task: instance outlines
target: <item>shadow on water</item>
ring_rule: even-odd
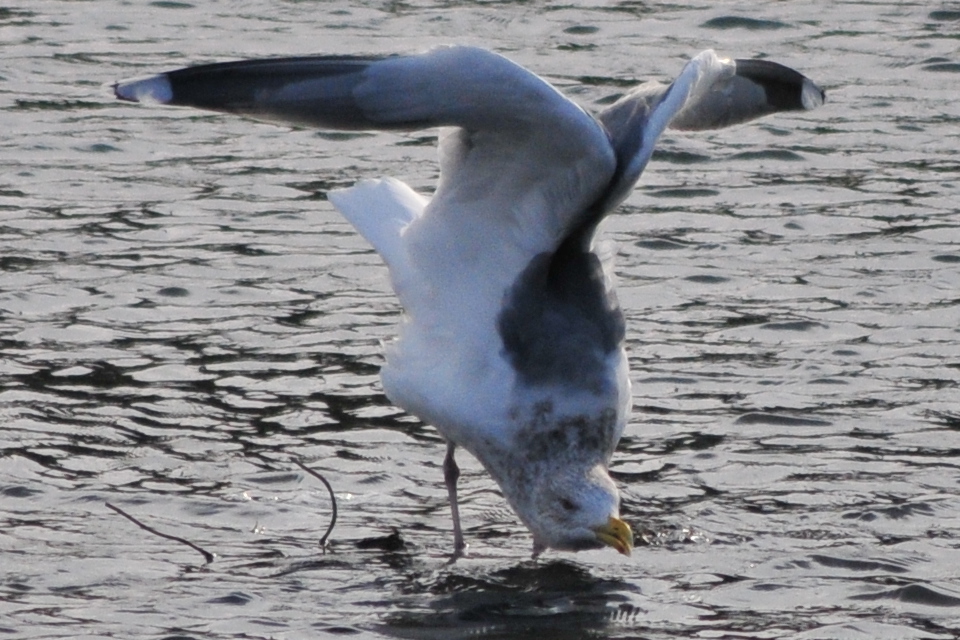
[[[639,589],[618,579],[599,577],[580,565],[564,560],[541,562],[532,560],[491,572],[486,566],[474,571],[455,567],[423,582],[416,580],[409,582],[406,591],[433,594],[428,605],[389,614],[378,631],[394,637],[424,639],[472,637],[493,638],[524,637],[583,638],[598,635],[615,620],[638,613],[636,607],[627,602],[626,592]]]

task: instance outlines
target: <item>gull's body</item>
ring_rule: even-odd
[[[469,47],[442,47],[419,55],[382,58],[320,57],[244,61],[195,67],[117,85],[117,97],[197,107],[304,125],[344,129],[412,129],[439,126],[441,178],[435,194],[429,200],[395,179],[365,181],[328,197],[384,259],[405,314],[398,339],[388,347],[382,377],[385,393],[394,403],[436,427],[448,443],[445,471],[454,517],[456,555],[464,549],[457,508],[455,448],[461,446],[476,457],[499,484],[511,505],[533,534],[535,554],[547,548],[577,550],[608,545],[628,554],[633,543],[629,528],[619,518],[619,496],[606,468],[627,422],[631,390],[624,345],[624,322],[607,269],[592,247],[596,226],[633,188],[666,126],[692,130],[724,127],[780,110],[814,108],[823,102],[823,92],[797,72],[769,62],[720,60],[710,51],[693,58],[670,86],[647,83],[592,117],[539,77],[493,52]]]

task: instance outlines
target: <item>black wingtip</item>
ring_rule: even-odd
[[[764,90],[769,104],[777,111],[788,110],[808,110],[821,106],[826,100],[826,93],[810,79],[793,69],[771,61],[754,59],[739,59],[735,61],[737,76],[746,78],[761,86]]]
[[[114,97],[122,101],[129,102],[139,102],[134,97],[126,95],[120,90],[121,83],[117,82],[112,84],[111,87]]]

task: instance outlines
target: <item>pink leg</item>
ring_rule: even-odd
[[[467,546],[464,540],[460,522],[457,492],[457,482],[460,474],[460,470],[455,461],[454,456],[456,445],[449,441],[443,466],[444,476],[451,508],[453,522],[454,540],[454,551],[451,562],[463,556]]]

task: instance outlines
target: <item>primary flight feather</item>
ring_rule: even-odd
[[[453,513],[455,557],[465,550],[458,509],[456,447],[463,447],[483,464],[532,535],[535,556],[548,548],[573,551],[609,546],[627,555],[633,547],[632,529],[619,517],[619,493],[607,470],[630,411],[630,386],[624,343],[624,319],[604,263],[592,247],[597,224],[631,192],[665,127],[698,130],[729,126],[778,111],[816,108],[825,95],[810,79],[782,65],[762,60],[724,60],[707,50],[689,61],[671,84],[645,83],[593,116],[541,78],[496,53],[475,47],[445,46],[416,55],[382,57],[322,56],[252,60],[195,66],[115,85],[117,98],[194,107],[307,126],[353,130],[409,130],[440,126],[440,183],[430,199],[394,179],[369,180],[327,196],[384,259],[404,311],[398,339],[388,346],[381,379],[390,401],[435,426],[448,443],[444,473]]]

